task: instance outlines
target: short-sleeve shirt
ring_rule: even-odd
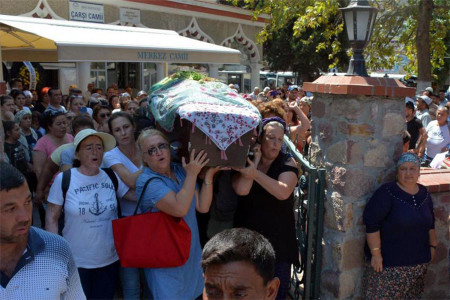
[[[73,154],[71,158],[70,157],[70,161],[69,165],[72,165],[72,159],[73,161],[75,151],[73,142],[68,144],[64,144],[60,146],[54,150],[50,157],[53,162],[57,165],[61,167],[64,164],[62,160],[63,152],[64,152],[68,149],[71,149],[72,154]]]
[[[431,117],[427,108],[426,110],[422,111],[416,111],[416,117],[422,121],[423,127],[425,127],[426,128],[431,121]]]
[[[299,265],[298,254],[298,248],[295,230],[294,201],[294,197],[293,192],[287,200],[280,201],[257,182],[254,182],[248,195],[238,197],[238,204],[234,219],[234,227],[241,227],[253,230],[261,234],[269,240],[275,250],[277,262],[285,262]],[[292,172],[298,176],[298,168],[284,164],[288,161],[290,156],[281,152],[279,157],[273,161],[267,172],[268,177],[278,180],[279,175],[285,172]]]
[[[58,111],[63,113],[67,113],[67,111],[65,107],[61,105],[59,108],[57,108],[53,106],[50,104],[49,104],[44,112],[48,110]]]
[[[194,299],[202,294],[204,283],[201,266],[201,249],[197,222],[196,217],[196,202],[195,195],[187,214],[184,218],[191,231],[191,245],[189,258],[187,262],[182,266],[171,268],[144,269],[145,275],[154,299]],[[144,184],[151,178],[155,178],[149,184],[142,199],[140,207],[143,211],[147,211],[152,207],[154,212],[159,210],[154,206],[170,191],[177,193],[181,190],[186,177],[186,173],[180,164],[172,163],[171,167],[177,179],[177,182],[168,177],[153,171],[149,167],[144,167],[143,171],[139,176],[136,185],[136,195],[138,199],[142,193]]]
[[[122,153],[118,147],[117,147],[105,153],[103,159],[103,163],[105,167],[110,168],[115,165],[122,164],[126,168],[132,173],[139,171],[143,167],[141,166],[137,167],[126,155]],[[129,216],[133,214],[137,204],[136,202],[127,200],[122,198],[121,201],[121,211],[123,216]]]
[[[12,165],[24,174],[26,173],[28,169],[28,165],[25,152],[26,150],[22,144],[18,141],[14,144],[12,144],[5,142],[4,145],[4,151],[7,155],[9,159],[9,163]]]
[[[77,268],[74,262],[72,254],[66,241],[58,235],[33,227],[31,227],[29,232],[27,245],[25,250],[17,265],[12,277],[9,278],[0,272],[0,299],[66,299],[81,300],[86,299],[81,284]]]
[[[47,134],[40,139],[38,140],[34,149],[34,151],[39,151],[45,153],[45,154],[48,159],[53,152],[54,152],[57,147],[48,136]],[[66,134],[66,139],[68,143],[72,143],[73,141],[73,136],[69,134]]]
[[[88,176],[79,172],[77,168],[73,168],[69,187],[67,191],[64,207],[65,216],[64,221],[63,236],[68,242],[72,251],[77,267],[90,269],[104,267],[119,260],[115,249],[112,230],[112,220],[117,219],[117,201],[114,186],[106,172],[100,169],[98,174],[93,176]],[[63,172],[57,175],[50,190],[48,198],[48,202],[58,205],[63,205],[63,197],[61,185]],[[118,189],[117,193],[119,197],[123,197],[129,189],[118,177]]]
[[[441,153],[443,148],[450,143],[450,133],[449,126],[446,124],[440,127],[436,120],[430,122],[426,128],[427,134],[426,150],[425,153],[428,157],[433,158],[439,153]]]
[[[418,118],[414,116],[413,119],[407,122],[407,130],[411,137],[409,147],[409,149],[415,149],[416,147],[416,145],[420,135],[420,131],[423,127],[422,123]]]

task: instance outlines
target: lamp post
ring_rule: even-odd
[[[347,7],[341,9],[344,18],[347,35],[351,46],[353,50],[353,55],[350,61],[349,67],[346,75],[355,76],[355,75],[359,76],[368,77],[365,65],[365,60],[363,54],[363,50],[367,45],[372,33],[378,9],[371,7],[367,0],[352,0]]]

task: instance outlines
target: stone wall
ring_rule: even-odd
[[[329,94],[318,94],[312,104],[312,133],[311,156],[312,163],[325,168],[327,172],[327,185],[325,213],[323,259],[321,293],[323,299],[347,299],[360,297],[364,259],[363,249],[365,238],[365,227],[362,222],[362,214],[366,203],[371,195],[381,184],[393,180],[395,171],[394,160],[401,154],[402,144],[401,134],[404,128],[404,99],[397,97],[337,95]]]
[[[425,281],[425,289],[423,299],[450,299],[450,233],[449,229],[450,213],[450,171],[439,171],[443,173],[436,174],[437,170],[422,170],[419,182],[426,186],[432,195],[434,208],[435,222],[435,228],[438,241],[438,245],[434,261],[429,266]]]

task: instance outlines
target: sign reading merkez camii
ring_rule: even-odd
[[[189,54],[186,52],[160,52],[144,51],[140,51],[136,53],[139,60],[166,61],[188,61],[189,59]]]
[[[75,1],[70,0],[69,3],[69,19],[75,21],[79,21],[97,23],[104,23],[104,6],[101,4],[97,4]]]

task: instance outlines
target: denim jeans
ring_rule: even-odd
[[[112,264],[108,265],[104,267],[92,269],[78,268],[79,273],[82,287],[87,299],[113,299],[117,282],[120,265],[118,260]]]
[[[120,276],[122,285],[123,293],[123,299],[125,300],[129,300],[140,299],[140,276],[139,269],[137,268],[127,268],[121,267],[120,270]]]

